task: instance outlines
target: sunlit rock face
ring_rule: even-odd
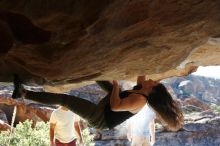
[[[0,120],[2,120],[7,123],[11,123],[14,110],[15,106],[16,106],[16,110],[15,123],[16,124],[20,122],[24,122],[26,120],[32,120],[34,124],[37,122],[42,121],[46,122],[49,121],[53,108],[43,106],[39,104],[35,103],[30,103],[30,101],[25,100],[24,102],[22,101],[17,101],[10,98],[1,97],[0,95]]]
[[[5,82],[12,81],[12,76],[14,73],[18,74],[26,84],[35,83],[47,85],[62,85],[70,83],[78,84],[82,85],[84,81],[120,79],[130,79],[141,74],[148,74],[153,79],[158,79],[165,78],[176,75],[179,76],[185,75],[195,70],[195,66],[202,65],[215,65],[220,64],[220,50],[219,46],[220,22],[220,0],[207,1],[199,0],[183,0],[179,1],[175,0],[156,0],[152,1],[148,0],[82,0],[78,1],[68,0],[57,1],[47,0],[33,0],[29,1],[25,0],[16,1],[10,0],[1,0],[0,5],[0,81]]]

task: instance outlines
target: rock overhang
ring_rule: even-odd
[[[157,0],[153,1],[143,0],[134,1],[126,0],[108,1],[110,0],[97,0],[91,1],[87,0],[77,1],[68,0],[60,1],[46,1],[39,0],[27,1],[23,0],[16,2],[9,0],[4,0],[0,2],[0,54],[1,58],[0,65],[0,82],[11,82],[14,74],[18,74],[26,84],[40,84],[45,86],[49,91],[53,87],[60,89],[74,87],[71,85],[80,86],[87,84],[95,80],[132,79],[136,76],[142,74],[149,75],[150,78],[158,80],[174,76],[183,76],[195,71],[197,66],[220,65],[220,43],[219,39],[220,29],[220,3],[218,0],[208,1],[195,0],[195,1],[184,0],[180,1],[176,0],[168,1]]]

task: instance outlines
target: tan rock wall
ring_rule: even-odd
[[[20,1],[4,0],[0,2],[0,31],[4,39],[0,39],[0,43],[1,49],[0,54],[1,58],[0,65],[0,81],[7,82],[12,80],[12,74],[16,73],[20,75],[23,81],[27,84],[35,83],[47,85],[62,85],[72,83],[82,85],[94,80],[131,79],[138,75],[143,74],[150,75],[150,78],[157,79],[165,78],[176,75],[181,76],[189,73],[194,70],[194,66],[203,65],[220,65],[218,39],[207,42],[212,37],[218,38],[220,31],[220,3],[218,0],[206,1],[196,0],[192,1],[188,0],[153,0],[155,1],[143,0],[134,1],[126,0],[118,0],[114,1],[104,0],[90,0],[74,1],[70,0],[58,1],[44,0]]]

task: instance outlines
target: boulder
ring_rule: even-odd
[[[155,146],[169,145],[172,146],[191,146],[189,145],[198,146],[216,146],[220,144],[220,140],[219,139],[220,135],[219,131],[220,117],[216,117],[210,118],[212,117],[201,120],[197,120],[197,122],[192,122],[184,125],[184,128],[185,130],[177,132],[169,132],[157,133],[156,136],[156,141]],[[199,118],[202,119],[202,117]]]
[[[15,106],[17,107],[16,115],[15,119],[15,123],[23,122],[28,119],[33,121],[33,123],[37,123],[35,122],[40,121],[48,122],[50,118],[50,116],[54,108],[51,106],[52,107],[47,107],[47,106],[31,102],[32,101],[24,100],[13,100],[12,98],[8,97],[0,97],[0,107],[6,114],[9,120],[9,123],[11,120],[13,111]]]
[[[184,76],[196,70],[197,66],[217,65],[220,64],[219,55],[220,55],[219,48],[220,17],[219,0],[206,1],[196,0],[184,0],[180,1],[176,0],[169,1],[157,0],[152,1],[140,0],[136,1],[126,0],[119,0],[115,1],[105,0],[86,0],[74,1],[70,0],[58,1],[54,1],[34,0],[30,1],[22,0],[18,1],[8,0],[2,0],[0,3],[0,53],[1,58],[0,63],[0,82],[11,82],[13,78],[13,74],[18,74],[23,82],[27,85],[40,84],[45,86],[47,91],[61,92],[87,84],[95,80],[132,79],[136,76],[142,74],[147,74],[151,78],[157,80],[174,76]]]
[[[188,106],[188,105],[197,107],[204,111],[207,110],[211,109],[210,108],[207,104],[199,100],[198,98],[194,97],[190,97],[186,99],[182,102],[183,106]]]

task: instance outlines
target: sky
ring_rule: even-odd
[[[200,66],[197,70],[197,71],[191,74],[196,75],[202,76],[209,77],[210,77],[218,79],[220,79],[220,66],[212,66],[204,67]]]

